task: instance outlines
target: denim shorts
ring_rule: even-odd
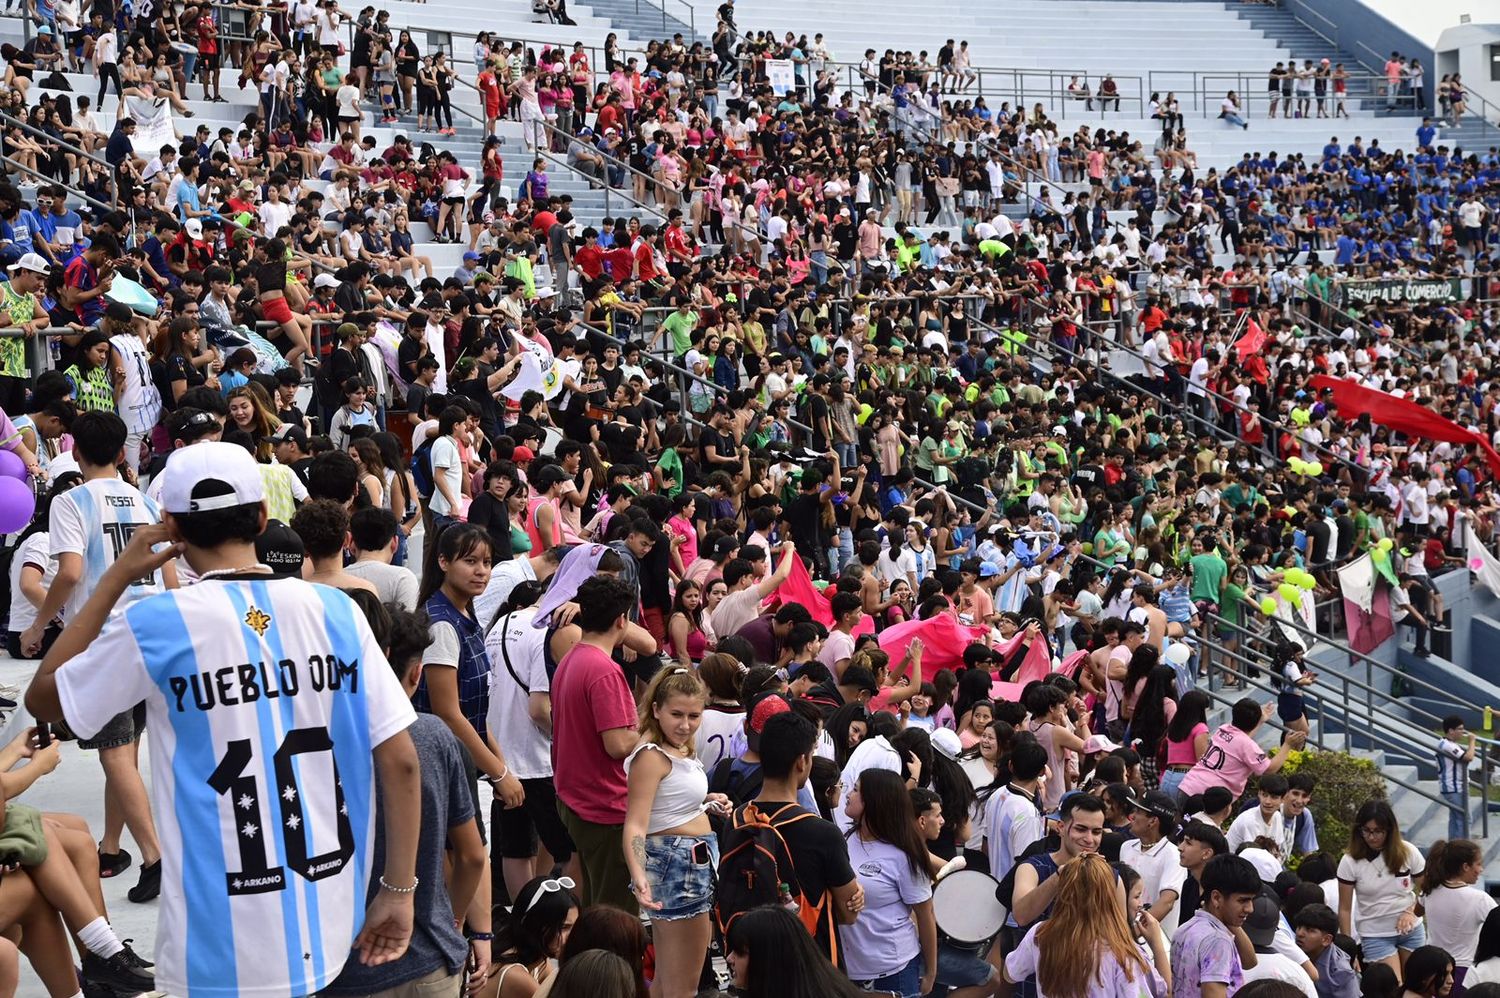
[[[652,921],[684,920],[708,913],[712,907],[714,895],[714,875],[720,858],[716,836],[648,835],[646,839],[646,873],[651,885],[653,899],[663,904],[660,909],[645,912]],[[701,844],[707,845],[707,862],[694,862],[695,851],[702,857]]]
[[[988,961],[972,950],[939,941],[936,984],[956,989],[981,986],[991,981],[995,970]]]
[[[1426,944],[1426,935],[1423,923],[1419,921],[1413,928],[1404,934],[1387,936],[1362,936],[1360,941],[1364,960],[1368,962],[1380,960],[1397,955],[1398,950],[1411,952]]]
[[[921,998],[921,976],[924,964],[920,951],[906,966],[892,974],[870,980],[853,982],[864,991],[886,993],[902,998]]]

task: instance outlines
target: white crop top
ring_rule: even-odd
[[[684,824],[703,813],[705,800],[708,790],[708,778],[701,762],[696,758],[683,758],[667,752],[654,742],[641,742],[623,762],[627,776],[637,755],[646,748],[660,751],[670,762],[672,768],[659,785],[652,803],[647,832],[653,834]]]

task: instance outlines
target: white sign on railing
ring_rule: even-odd
[[[784,96],[795,88],[793,64],[790,59],[772,59],[765,61],[764,65],[770,87],[775,95],[779,97]]]

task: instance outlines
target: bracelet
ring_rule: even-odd
[[[412,884],[408,887],[398,887],[389,883],[383,875],[378,879],[379,887],[389,892],[401,895],[409,895],[415,893],[418,887],[420,882],[418,878],[414,876]]]
[[[466,930],[465,933],[466,938],[471,941],[492,941],[494,937],[492,932],[475,932]]]

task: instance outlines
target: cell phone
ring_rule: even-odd
[[[711,856],[708,843],[700,840],[693,845],[692,852],[692,860],[695,865],[706,865],[710,862]]]
[[[51,726],[48,722],[41,722],[36,726],[37,734],[37,748],[42,749],[47,748],[53,742]]]

